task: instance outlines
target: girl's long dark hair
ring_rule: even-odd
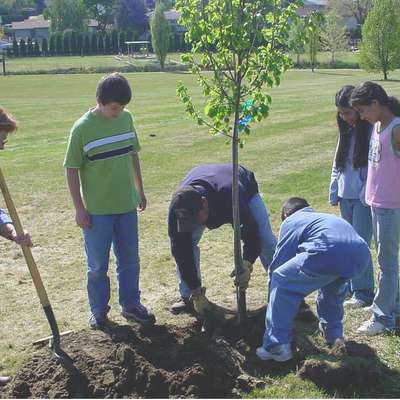
[[[369,142],[371,127],[369,123],[359,118],[356,123],[355,130],[355,144],[352,159],[353,167],[358,168],[365,167],[368,163],[368,156]],[[339,132],[338,148],[335,157],[335,162],[336,168],[340,171],[345,168],[346,160],[349,151],[351,135],[348,133],[352,128],[348,123],[341,118],[340,113],[337,113],[337,121]],[[335,98],[335,103],[336,107],[351,108],[350,99],[355,88],[354,86],[346,85],[337,92]]]
[[[388,95],[381,85],[368,81],[355,88],[352,92],[350,102],[351,106],[367,105],[371,105],[372,101],[374,100],[378,101],[380,105],[388,107],[393,114],[400,117],[400,103],[398,99]]]

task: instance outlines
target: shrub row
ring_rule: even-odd
[[[150,62],[142,65],[124,65],[113,67],[72,67],[68,68],[46,69],[30,70],[12,71],[7,71],[7,75],[34,75],[57,74],[80,74],[103,73],[119,72],[123,73],[132,72],[158,72],[162,71],[158,62]],[[182,64],[172,62],[165,65],[164,70],[168,72],[181,71],[185,71],[189,68],[183,64]]]
[[[130,31],[126,32],[115,31],[104,33],[97,32],[91,34],[85,33],[69,32],[62,34],[52,34],[48,41],[45,37],[39,42],[38,40],[29,38],[27,40],[21,39],[18,42],[14,37],[13,47],[7,49],[7,57],[28,57],[45,55],[47,56],[90,55],[128,53],[126,42],[135,40],[134,33]],[[189,50],[188,46],[185,42],[182,33],[171,34],[170,47],[170,52],[183,52]],[[149,50],[152,51],[150,42]]]

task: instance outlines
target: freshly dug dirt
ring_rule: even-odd
[[[254,351],[243,340],[229,344],[224,338],[212,336],[201,331],[201,325],[196,323],[186,328],[170,326],[156,326],[149,328],[128,325],[124,326],[111,325],[106,332],[85,330],[63,338],[63,348],[74,361],[75,373],[69,373],[53,358],[48,348],[39,349],[14,379],[6,395],[18,398],[36,397],[67,398],[94,397],[98,398],[129,397],[150,397],[154,398],[177,397],[241,397],[241,393],[248,392],[257,387],[263,387],[264,383],[247,372],[256,370],[259,363],[254,355]]]
[[[306,360],[301,368],[298,372],[298,376],[304,379],[309,379],[321,387],[330,390],[349,387],[366,389],[370,388],[377,387],[385,377],[384,375],[390,375],[391,371],[378,360],[375,350],[365,344],[361,344],[353,341],[346,342],[339,342],[328,352],[326,356],[318,356],[314,359],[310,359]]]
[[[369,346],[352,342],[339,343],[332,349],[317,346],[308,335],[318,329],[311,322],[296,324],[293,346],[295,358],[286,363],[266,362],[260,361],[255,354],[255,348],[261,344],[264,327],[264,311],[258,310],[249,315],[249,320],[246,328],[240,330],[233,317],[216,308],[216,318],[208,318],[206,324],[195,322],[185,328],[168,325],[157,325],[145,328],[138,325],[118,325],[111,323],[105,331],[85,330],[63,337],[62,348],[74,361],[74,372],[65,370],[46,347],[37,350],[8,386],[0,393],[0,397],[23,398],[131,398],[135,397],[166,398],[238,398],[256,388],[265,388],[265,381],[258,378],[267,375],[271,377],[298,371],[299,377],[313,381],[319,386],[336,391],[348,384],[355,386],[375,385],[379,382],[383,369],[378,367],[376,354]]]

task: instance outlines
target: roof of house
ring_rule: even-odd
[[[319,6],[326,6],[327,4],[327,0],[306,0],[305,2],[306,4],[309,3]]]
[[[20,29],[24,29],[45,28],[49,28],[50,26],[50,21],[44,19],[43,15],[40,15],[36,16],[31,16],[27,19],[23,21],[17,22],[13,22],[11,23],[12,27],[12,29],[16,30]]]
[[[305,1],[304,2],[304,7],[302,7],[297,10],[297,14],[302,17],[304,17],[310,14],[310,12],[314,10],[319,11],[323,11],[327,6],[327,0],[307,0]]]
[[[12,22],[11,25],[12,29],[17,30],[48,28],[50,27],[50,20],[45,20],[43,15],[40,15],[36,16],[31,16],[27,19],[23,21],[19,22]],[[91,27],[97,27],[99,22],[93,19],[88,20],[88,26]]]
[[[176,21],[179,19],[180,15],[180,14],[177,10],[173,9],[166,11],[164,11],[164,15],[167,20],[170,21]],[[150,11],[147,15],[151,18],[154,14],[154,11]]]
[[[164,13],[166,19],[169,20],[178,20],[180,16],[180,14],[177,10],[173,9],[166,11]]]

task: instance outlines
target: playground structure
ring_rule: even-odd
[[[127,56],[132,58],[136,57],[140,57],[140,58],[144,57],[148,58],[149,56],[149,41],[126,41],[125,43],[127,46],[127,52],[128,52]],[[135,55],[136,46],[140,47],[139,48]]]

